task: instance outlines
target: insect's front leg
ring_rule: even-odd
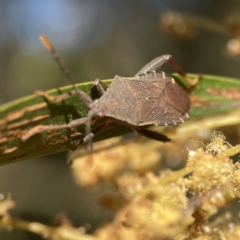
[[[95,93],[97,93],[99,99],[105,92],[106,92],[104,88],[103,89],[103,85],[107,87],[109,86],[109,84],[104,82],[99,79],[95,79],[93,82],[93,86],[91,90],[91,93],[93,100],[94,98]]]
[[[35,94],[43,97],[48,101],[52,103],[57,103],[66,99],[70,97],[71,96],[82,94],[80,98],[89,108],[90,104],[91,106],[92,100],[88,94],[82,91],[81,90],[77,91],[74,89],[67,93],[65,93],[55,96],[49,94],[48,92],[39,90],[35,91]]]
[[[55,95],[50,95],[49,93],[45,91],[38,90],[36,91],[35,92],[36,95],[44,97],[45,99],[51,103],[57,103],[61,101],[65,100],[71,96],[76,95],[77,95],[76,91],[74,90],[71,91],[67,93],[64,93],[59,95],[53,96]]]
[[[95,79],[93,82],[93,88],[95,88],[98,92],[101,96],[102,95],[106,92],[102,86],[103,82],[99,79]]]

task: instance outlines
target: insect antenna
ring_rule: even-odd
[[[92,99],[89,96],[89,95],[82,91],[77,88],[75,83],[68,69],[63,63],[61,60],[59,55],[49,40],[45,35],[41,34],[39,37],[42,43],[51,54],[59,66],[63,73],[70,82],[72,85],[74,89],[81,99],[87,105],[88,109],[91,103],[92,103]]]

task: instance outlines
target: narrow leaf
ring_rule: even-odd
[[[55,96],[55,100],[48,99],[38,94],[33,95],[19,99],[1,106],[0,109],[0,164],[4,164],[63,151],[73,149],[78,142],[84,137],[85,129],[84,125],[71,129],[65,129],[54,131],[44,132],[36,134],[26,141],[20,139],[27,134],[32,129],[37,126],[44,125],[48,126],[55,125],[64,124],[79,118],[86,117],[87,113],[87,109],[84,103],[80,100],[78,96],[69,94],[73,90],[72,86],[67,86],[62,88],[46,91],[49,96]],[[224,118],[230,111],[239,111],[240,105],[240,81],[236,79],[204,75],[196,86],[190,91],[190,96],[192,104],[190,114],[190,121],[198,121],[209,116],[215,116],[220,113],[224,124]],[[130,132],[130,128],[114,123],[109,125],[94,137],[94,141],[98,141]],[[77,84],[78,88],[90,94],[92,83]],[[179,84],[185,85],[184,80],[178,75],[173,75]],[[93,124],[93,128],[100,124],[102,120],[96,120]],[[167,133],[168,126],[163,133]],[[194,78],[197,75],[189,75]],[[106,80],[109,84],[112,80]]]

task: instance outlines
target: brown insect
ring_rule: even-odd
[[[191,85],[195,84],[197,80],[193,81],[187,77],[185,73],[174,60],[171,55],[164,55],[155,59],[142,68],[134,77],[130,78],[115,76],[111,84],[105,92],[99,79],[94,80],[94,87],[100,95],[100,98],[94,100],[86,93],[78,89],[75,85],[70,75],[68,70],[61,62],[57,53],[51,44],[45,36],[41,35],[41,39],[44,44],[51,53],[65,74],[71,82],[74,88],[75,92],[86,105],[89,109],[87,117],[73,120],[67,124],[52,126],[46,126],[40,125],[30,130],[27,134],[22,137],[22,140],[25,141],[35,134],[45,131],[49,131],[76,127],[86,123],[86,135],[78,145],[91,141],[95,134],[114,121],[129,126],[135,131],[144,136],[152,139],[166,142],[171,140],[168,137],[159,133],[151,131],[141,127],[149,125],[176,125],[184,122],[189,117],[188,113],[190,108],[190,100],[186,91],[176,83],[174,79],[168,76],[163,72],[158,73],[157,71],[165,62],[170,62],[174,69],[178,71]],[[92,131],[91,127],[92,117],[103,118],[105,119],[102,124]]]

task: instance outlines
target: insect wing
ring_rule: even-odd
[[[162,79],[161,77],[152,76],[152,77],[149,76],[140,81],[130,81],[130,85],[135,88],[137,106],[140,112],[140,116],[138,125],[141,126],[152,124],[161,125],[174,125],[182,123],[187,119],[187,115],[185,115],[188,111],[190,107],[190,102],[189,98],[187,94],[180,86],[175,83],[171,82],[171,78]]]
[[[188,113],[190,106],[190,100],[187,94],[178,84],[170,82],[169,81],[166,85],[166,86],[163,93],[163,97],[168,103],[170,105],[176,109],[178,111],[183,114],[184,114]]]

